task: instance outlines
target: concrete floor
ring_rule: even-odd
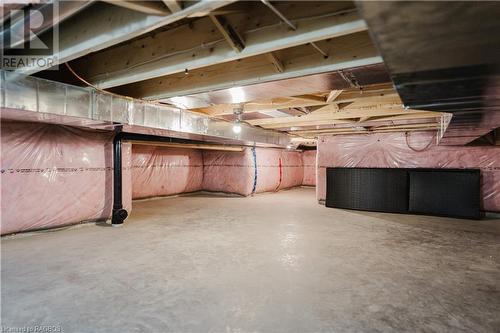
[[[58,325],[66,332],[401,332],[500,332],[500,220],[472,221],[431,217],[359,212],[326,208],[315,203],[314,189],[301,188],[274,194],[264,194],[249,198],[216,196],[204,194],[138,202],[134,203],[134,211],[124,227],[118,228],[90,225],[20,237],[2,238],[1,309],[3,327]]]

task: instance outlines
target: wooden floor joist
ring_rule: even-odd
[[[425,131],[435,131],[439,129],[439,125],[433,125],[435,126],[417,127],[387,128],[368,129],[346,128],[342,129],[338,129],[334,131],[326,131],[318,133],[304,134],[300,134],[301,137],[308,139],[316,138],[321,135],[335,135],[358,134],[369,134],[373,133],[396,132],[402,132]],[[293,133],[298,135],[298,133]]]
[[[244,112],[253,113],[259,112],[265,115],[270,115],[270,112],[295,108],[308,108],[308,113],[296,116],[290,116],[247,120],[250,125],[285,132],[307,138],[312,138],[325,134],[331,134],[360,133],[378,131],[433,130],[439,129],[442,113],[410,109],[404,107],[392,84],[388,83],[372,85],[359,88],[352,88],[286,97],[281,97],[270,100],[255,101],[244,104]],[[192,110],[216,117],[233,113],[234,105],[230,104],[221,104],[210,107]],[[343,125],[339,128],[323,128],[337,125]]]
[[[252,112],[267,111],[279,109],[295,108],[306,107],[336,107],[350,102],[349,106],[354,107],[351,104],[355,102],[359,105],[363,105],[372,104],[379,100],[387,102],[387,100],[396,101],[400,101],[398,96],[391,84],[376,84],[363,87],[363,89],[353,88],[302,95],[276,98],[269,100],[252,101],[244,104],[244,111],[249,113]],[[233,113],[233,104],[219,104],[214,106],[204,108],[192,109],[194,111],[216,117]],[[322,110],[320,108],[315,111]]]
[[[317,114],[313,113],[299,117],[291,117],[271,118],[251,120],[248,121],[251,125],[258,126],[265,128],[270,128],[278,126],[284,127],[287,126],[307,126],[315,122],[319,122],[339,120],[356,119],[364,117],[375,117],[390,116],[411,115],[417,118],[422,118],[436,117],[440,114],[434,112],[420,111],[419,110],[391,109],[359,110],[353,110],[336,112]]]

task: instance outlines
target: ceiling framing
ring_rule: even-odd
[[[70,11],[59,21],[60,43],[58,54],[59,64],[68,62],[76,75],[72,75],[63,65],[56,71],[40,71],[35,68],[20,68],[18,72],[70,83],[89,82],[92,87],[104,89],[116,94],[161,103],[229,121],[235,121],[234,108],[243,108],[242,119],[250,125],[286,133],[309,141],[321,135],[391,131],[442,130],[450,118],[443,113],[405,107],[394,87],[366,23],[355,4],[350,1],[212,1],[208,0],[192,1],[164,0],[160,1],[106,0],[102,1],[87,1],[86,5]]]
[[[271,117],[262,117],[246,120],[249,124],[267,129],[278,130],[309,139],[326,134],[342,134],[364,132],[415,130],[437,130],[442,124],[442,113],[408,109],[404,107],[397,93],[391,84],[376,84],[363,87],[328,91],[317,93],[242,103],[244,114],[253,114],[257,113],[268,115],[273,111],[281,112],[283,116]],[[232,115],[234,104],[222,104],[210,107],[194,109],[191,110],[224,119]],[[290,116],[286,113],[292,109],[302,109],[301,113]]]

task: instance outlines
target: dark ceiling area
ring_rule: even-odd
[[[453,117],[443,140],[459,144],[466,144],[481,133],[486,134],[500,125],[500,32],[500,7],[497,2],[360,2],[356,4],[368,25],[372,37],[382,56],[397,90],[404,104],[410,108],[453,113]]]

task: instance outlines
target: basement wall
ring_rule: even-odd
[[[303,170],[301,153],[276,149],[262,148],[246,148],[241,152],[219,151],[203,151],[204,166],[203,189],[208,191],[221,192],[228,192],[247,196],[253,193],[258,193],[283,189],[302,185],[303,175]]]
[[[302,161],[304,173],[303,178],[302,185],[313,186],[317,185],[316,184],[316,150],[307,150],[302,153]]]
[[[326,167],[363,167],[404,168],[479,168],[481,172],[481,186],[483,210],[500,212],[500,147],[490,146],[444,146],[436,145],[433,132],[411,132],[407,138],[404,133],[380,133],[361,135],[350,135],[322,136],[318,141],[317,159],[318,163],[316,192],[318,200],[324,200],[326,193]]]
[[[103,132],[85,131],[69,127],[35,123],[26,123],[1,121],[1,200],[0,233],[5,234],[22,231],[62,226],[90,220],[102,220],[111,217],[113,198],[113,173],[112,134]],[[123,202],[126,209],[131,210],[131,177],[130,168],[131,148],[129,144],[123,144]]]
[[[0,234],[58,227],[87,221],[104,220],[111,218],[113,200],[113,134],[108,132],[88,131],[60,125],[37,123],[2,121],[1,126],[1,168],[0,183],[1,187]],[[245,148],[242,152],[216,151],[136,145],[123,143],[122,159],[123,173],[123,203],[130,215],[132,208],[132,199],[175,194],[203,190],[235,193],[246,196],[255,193],[278,190],[302,185],[305,178],[302,153],[268,148]],[[308,186],[312,176],[308,166]],[[308,156],[306,160],[311,161],[313,156]]]
[[[137,199],[149,197],[171,195],[181,193],[198,191],[202,189],[203,175],[203,157],[201,151],[194,149],[172,148],[157,146],[133,145],[132,150],[132,195],[133,199]]]

